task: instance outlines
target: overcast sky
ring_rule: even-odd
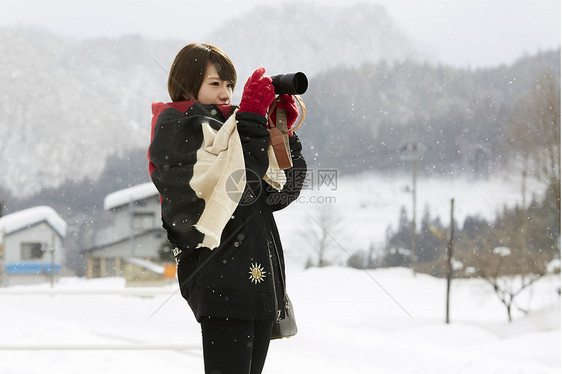
[[[339,0],[321,0],[318,4],[330,6],[347,6],[361,2],[377,3],[386,7],[389,14],[413,38],[432,47],[442,62],[464,67],[480,67],[512,62],[526,53],[533,54],[540,50],[560,47],[560,0]],[[23,25],[41,25],[57,33],[78,38],[102,36],[117,36],[137,33],[149,38],[181,38],[188,42],[199,41],[218,27],[221,23],[250,11],[261,4],[275,4],[274,2],[261,0],[225,0],[203,1],[177,0],[138,1],[128,0],[11,0],[2,4],[0,14],[0,26]],[[300,2],[313,3],[317,0],[300,0]]]

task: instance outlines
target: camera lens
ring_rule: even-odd
[[[292,95],[305,93],[308,87],[308,82],[307,78],[305,74],[301,72],[295,73],[281,74],[270,77],[272,78],[272,83],[275,89],[275,94],[288,94]]]

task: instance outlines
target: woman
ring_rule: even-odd
[[[283,254],[273,212],[284,207],[298,197],[306,174],[306,164],[301,154],[302,145],[294,132],[290,139],[293,168],[280,172],[270,151],[266,114],[275,97],[271,78],[264,76],[265,69],[258,68],[246,83],[239,108],[230,104],[236,82],[236,72],[230,59],[217,47],[206,44],[189,44],[178,53],[170,71],[168,87],[172,103],[153,103],[152,137],[148,153],[150,175],[161,196],[163,226],[174,249],[181,292],[201,325],[206,373],[261,373],[268,349],[273,324],[277,318],[284,318],[285,293],[283,280],[285,276]],[[289,127],[293,125],[299,114],[292,95],[282,95],[276,107],[286,110]]]

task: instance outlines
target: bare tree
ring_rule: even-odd
[[[521,161],[523,175],[533,175],[544,180],[553,181],[560,181],[560,83],[551,71],[546,71],[537,78],[534,90],[529,94],[521,99],[518,104],[512,120],[507,129],[509,138],[507,151]]]
[[[485,225],[481,224],[477,231],[472,233],[465,231],[462,238],[456,243],[456,258],[462,262],[464,274],[482,278],[491,285],[498,298],[506,308],[508,320],[512,322],[512,312],[516,297],[547,273],[546,266],[552,258],[552,251],[548,250],[545,243],[533,240],[536,234],[535,226],[541,226],[540,217],[533,217],[528,214],[530,210],[517,209],[507,210],[496,220],[495,224]]]
[[[495,294],[506,308],[509,323],[512,321],[512,309],[516,298],[519,294],[541,278],[544,274],[544,269],[539,269],[534,260],[530,258],[530,252],[518,250],[514,251],[506,247],[496,247],[484,256],[480,256],[479,275],[492,286]],[[527,271],[516,274],[522,270],[521,264],[527,265]]]
[[[301,234],[305,239],[305,241],[314,253],[314,258],[308,260],[308,266],[313,266],[322,267],[330,264],[328,257],[328,251],[332,248],[339,246],[334,238],[341,228],[340,224],[341,220],[336,211],[331,205],[326,204],[318,205],[314,214],[308,214],[308,220],[309,224],[305,225],[306,229],[301,229]]]

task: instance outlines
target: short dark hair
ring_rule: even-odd
[[[173,102],[186,100],[185,95],[195,95],[191,99],[196,99],[201,86],[203,82],[208,63],[214,63],[220,79],[231,82],[235,87],[237,78],[235,69],[229,57],[221,50],[217,47],[209,44],[201,43],[191,43],[180,50],[175,59],[170,70],[168,81],[168,91]]]

